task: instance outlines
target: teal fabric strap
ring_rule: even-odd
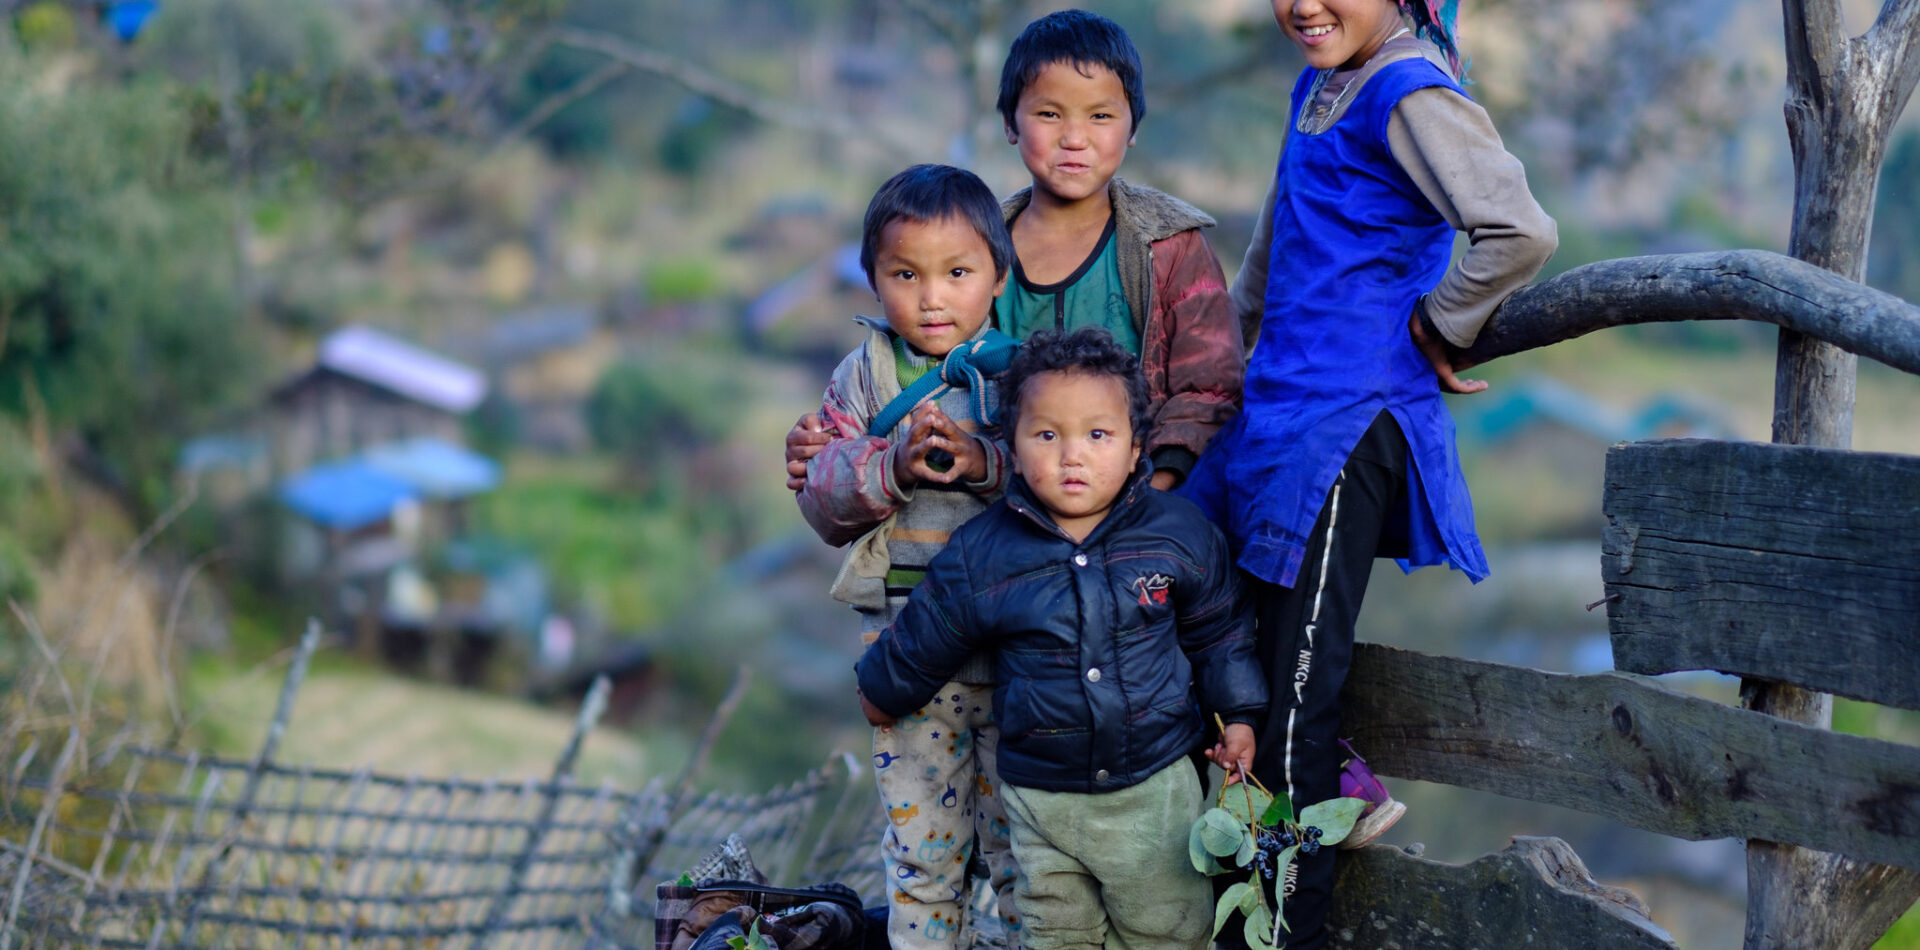
[[[878,413],[869,424],[868,434],[888,437],[917,404],[930,397],[937,398],[951,388],[964,388],[970,392],[974,421],[984,426],[995,425],[986,387],[987,378],[1005,372],[1020,345],[1013,338],[995,329],[988,329],[979,337],[956,347],[949,352],[936,371],[930,370],[905,388]]]

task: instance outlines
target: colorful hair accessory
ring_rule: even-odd
[[[1458,47],[1456,24],[1459,0],[1398,0],[1398,5],[1402,12],[1410,16],[1415,24],[1417,35],[1434,43],[1446,56],[1455,76],[1464,79],[1464,73]]]

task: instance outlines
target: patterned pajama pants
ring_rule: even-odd
[[[948,950],[963,945],[964,913],[970,890],[967,869],[976,844],[988,868],[1011,946],[1018,946],[1020,920],[1014,908],[1013,883],[1017,873],[1009,842],[1009,828],[995,764],[999,734],[992,717],[992,686],[950,682],[925,707],[873,733],[873,759],[879,791],[890,822],[883,836],[883,851],[892,900],[889,909],[888,939],[894,950]]]

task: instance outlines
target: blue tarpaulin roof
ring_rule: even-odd
[[[360,457],[370,467],[414,487],[422,496],[439,499],[459,498],[490,490],[500,483],[500,468],[493,460],[460,446],[429,437],[421,437],[379,445],[365,450]]]
[[[419,494],[410,484],[360,460],[350,460],[315,466],[284,481],[279,490],[280,499],[300,514],[327,527],[350,531],[389,518],[395,505]]]

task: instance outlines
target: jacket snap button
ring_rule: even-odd
[[[1094,668],[1088,670],[1086,676],[1088,681],[1095,683],[1099,682],[1101,678],[1100,669]]]
[[[1094,778],[1096,782],[1104,782],[1108,780],[1109,776],[1109,770],[1101,769],[1095,772]]]
[[[1073,556],[1073,561],[1076,565],[1084,567],[1088,562],[1087,556],[1083,553],[1078,553]]]

